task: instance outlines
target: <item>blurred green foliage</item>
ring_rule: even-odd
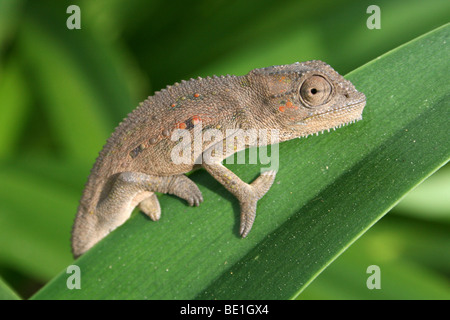
[[[343,74],[416,37],[448,22],[450,2],[446,0],[380,1],[229,1],[78,1],[82,14],[82,30],[68,30],[66,25],[68,1],[20,1],[0,0],[0,276],[23,297],[27,297],[72,262],[69,246],[70,230],[80,195],[90,169],[101,147],[118,122],[140,102],[153,92],[182,79],[215,74],[243,74],[254,68],[314,59],[324,60]],[[301,298],[378,298],[377,293],[383,298],[448,298],[448,291],[442,290],[442,283],[448,284],[450,265],[449,251],[450,171],[448,167],[441,170],[403,200],[393,213],[384,218],[334,263],[302,294]],[[386,265],[391,272],[386,276],[388,289],[371,293],[353,276],[371,264]],[[381,30],[366,29],[366,8],[372,4],[381,6]]]

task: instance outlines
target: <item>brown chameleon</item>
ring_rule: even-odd
[[[270,188],[275,178],[276,171],[265,171],[249,185],[221,164],[222,160],[250,144],[240,148],[226,148],[222,142],[237,132],[253,129],[277,129],[280,142],[338,127],[361,119],[366,100],[364,94],[357,91],[350,81],[346,80],[327,64],[320,61],[305,62],[255,69],[242,76],[227,76],[192,79],[167,87],[141,103],[116,129],[100,153],[92,169],[82,197],[72,231],[72,250],[75,257],[80,256],[108,234],[127,220],[136,206],[153,220],[160,219],[161,209],[155,192],[173,194],[186,200],[189,204],[198,206],[203,200],[201,192],[196,185],[184,174],[198,167],[203,167],[239,200],[241,213],[240,232],[242,237],[247,236],[254,222],[257,202]],[[180,139],[173,139],[173,134],[180,129],[193,133],[199,124],[204,129],[216,129],[222,134],[223,140],[203,142],[195,162],[181,163],[174,161],[172,150],[180,143]],[[199,161],[206,151],[218,146],[223,152],[215,153],[215,161]]]

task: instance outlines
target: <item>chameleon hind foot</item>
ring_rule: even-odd
[[[201,192],[196,184],[185,175],[179,175],[175,176],[172,176],[173,180],[169,183],[168,189],[166,193],[173,194],[187,201],[190,206],[199,206],[200,203],[203,202],[203,197]]]
[[[159,202],[155,193],[154,192],[151,196],[145,199],[139,203],[139,209],[148,216],[151,220],[156,221],[160,220],[161,214],[161,208]]]

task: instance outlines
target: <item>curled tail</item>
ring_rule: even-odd
[[[100,179],[96,174],[92,173],[90,175],[79,204],[75,220],[72,229],[71,240],[72,252],[74,257],[77,258],[91,247],[107,234],[100,237],[98,227],[98,217],[96,214],[96,208],[100,198],[103,189],[104,189],[106,182],[104,179]]]
[[[90,248],[108,233],[99,231],[99,217],[97,210],[98,205],[109,190],[116,176],[121,158],[112,157],[113,152],[111,152],[115,146],[114,142],[120,140],[120,135],[122,131],[127,130],[128,121],[123,121],[116,129],[107,141],[103,148],[100,152],[93,167],[92,168],[81,198],[72,230],[71,239],[72,252],[74,257],[78,257]],[[117,153],[121,154],[122,150],[118,150]]]

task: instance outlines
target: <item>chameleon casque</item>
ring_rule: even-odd
[[[203,128],[215,128],[223,134],[224,139],[238,129],[278,129],[279,142],[305,136],[338,127],[361,119],[366,100],[365,95],[357,91],[351,82],[345,79],[326,63],[317,60],[306,62],[255,69],[242,76],[227,76],[192,79],[175,84],[157,92],[139,105],[115,130],[100,153],[93,167],[81,199],[72,232],[72,250],[75,257],[80,256],[108,234],[127,220],[136,206],[153,220],[160,219],[161,210],[155,192],[173,194],[186,200],[189,204],[198,206],[203,200],[201,192],[196,185],[184,174],[198,167],[203,167],[239,200],[241,213],[240,232],[242,237],[247,236],[255,218],[257,202],[270,188],[275,178],[276,171],[265,171],[249,185],[221,164],[222,160],[240,150],[223,148],[223,153],[215,156],[216,161],[210,162],[176,164],[171,157],[171,151],[180,142],[171,138],[176,129],[183,129],[193,133],[196,125],[201,124]],[[223,145],[223,141],[214,141],[202,144],[201,154],[218,144]]]

